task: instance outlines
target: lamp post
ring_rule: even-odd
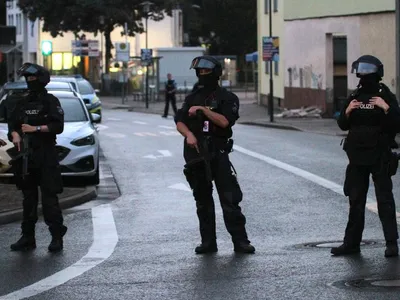
[[[273,63],[272,58],[269,63],[270,75],[270,92],[269,103],[268,107],[269,107],[270,118],[270,122],[274,122],[274,110],[273,105],[274,107],[273,98],[274,91],[273,86]],[[272,0],[269,0],[269,33],[271,39],[272,37]]]
[[[147,52],[148,50],[148,21],[150,9],[150,7],[153,3],[149,1],[146,1],[141,3],[142,7],[143,5],[143,10],[145,14],[145,28],[146,26],[145,33],[146,31],[145,40],[145,47]],[[149,66],[152,61],[150,62],[147,61],[146,64],[146,108],[150,107],[149,106],[149,101],[148,97],[149,91],[149,73],[148,75],[149,70]]]
[[[101,15],[99,18],[99,23],[101,24],[100,37],[100,42],[101,60],[101,71],[102,75],[104,71],[103,66],[104,68],[104,60],[103,43],[103,30],[102,32],[105,23],[105,19],[104,16]]]

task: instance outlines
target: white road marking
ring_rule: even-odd
[[[168,150],[158,150],[159,154],[160,153],[162,154],[157,156],[151,154],[151,155],[142,156],[145,158],[154,159],[165,157],[171,157],[172,155],[172,153]]]
[[[180,134],[179,132],[173,131],[160,131],[159,133],[163,135],[170,136],[179,136]]]
[[[170,151],[166,150],[158,150],[158,152],[162,154],[163,157],[171,157],[172,155],[172,153]]]
[[[146,125],[147,123],[146,122],[138,121],[133,121],[133,123],[137,124]]]
[[[175,129],[175,127],[171,126],[162,125],[158,125],[158,127],[168,129]]]
[[[175,184],[168,187],[168,188],[180,190],[189,192],[193,192],[192,191],[186,184],[182,183],[177,183],[179,184]]]
[[[276,167],[296,175],[312,182],[335,192],[343,196],[344,197],[343,186],[314,174],[296,167],[272,158],[263,155],[244,148],[236,145],[233,145],[234,150],[265,162]],[[376,200],[372,197],[367,197],[367,209],[377,214],[377,205]],[[398,212],[396,217],[400,218],[400,214]],[[400,225],[400,219],[396,220]]]
[[[93,236],[93,243],[88,252],[88,253],[77,262],[67,268],[60,271],[33,284],[11,293],[0,297],[0,300],[16,300],[23,299],[34,296],[49,290],[66,283],[66,282],[83,274],[103,262],[111,256],[118,242],[118,236],[113,216],[111,205],[107,204],[92,208]]]
[[[119,121],[122,119],[116,118],[107,118],[107,120],[112,121]]]
[[[104,130],[110,128],[108,126],[100,124],[96,124],[95,127],[99,130]]]
[[[126,138],[126,135],[125,134],[117,133],[107,132],[102,134],[112,138]]]
[[[149,132],[135,132],[134,135],[141,136],[157,136],[157,134]]]

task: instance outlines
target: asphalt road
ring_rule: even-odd
[[[235,150],[231,155],[244,195],[242,207],[246,216],[249,238],[256,248],[256,253],[252,255],[234,254],[230,238],[223,224],[220,206],[217,202],[217,229],[219,252],[213,255],[200,256],[194,254],[194,248],[199,241],[198,225],[193,198],[183,175],[182,138],[175,130],[172,119],[163,119],[159,116],[120,111],[105,111],[103,123],[99,126],[103,150],[123,196],[110,203],[101,199],[66,212],[65,217],[69,230],[65,239],[65,251],[56,255],[49,254],[46,249],[50,238],[43,222],[38,225],[37,242],[39,247],[31,253],[15,253],[9,251],[9,244],[19,237],[19,223],[0,226],[0,295],[0,299],[97,299],[344,299],[398,299],[400,284],[400,264],[397,258],[385,259],[384,254],[383,233],[375,210],[373,194],[371,190],[364,234],[366,244],[362,246],[362,254],[351,257],[330,257],[330,243],[341,242],[347,219],[348,201],[342,194],[342,188],[346,157],[340,146],[339,137],[237,125],[235,133]],[[394,178],[396,199],[400,199],[399,177]],[[102,180],[113,176],[102,172]]]

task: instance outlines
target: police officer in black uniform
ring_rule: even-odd
[[[23,191],[23,206],[22,237],[15,243],[10,246],[13,251],[22,251],[36,248],[35,233],[35,225],[38,219],[37,208],[39,199],[38,192],[38,186],[40,186],[44,219],[49,228],[52,238],[51,242],[48,248],[49,252],[56,252],[63,249],[63,237],[68,229],[63,223],[63,218],[57,195],[63,191],[61,175],[55,146],[56,142],[56,135],[62,133],[64,128],[64,113],[59,101],[56,97],[48,93],[45,87],[50,82],[50,74],[44,67],[26,62],[18,71],[18,76],[24,76],[28,87],[29,93],[18,101],[8,123],[9,129],[8,138],[14,143],[16,150],[21,153],[26,138],[28,142],[28,174],[22,174],[22,160],[19,154],[15,157],[12,163],[14,169],[17,187]]]
[[[239,204],[242,200],[242,192],[237,180],[235,172],[228,155],[232,150],[232,128],[239,116],[239,98],[218,85],[219,78],[222,74],[222,66],[214,57],[208,56],[196,57],[192,62],[191,68],[195,69],[201,87],[187,96],[175,119],[178,131],[185,137],[184,144],[184,156],[186,163],[184,172],[193,192],[196,204],[200,228],[201,243],[194,251],[199,254],[217,252],[215,216],[215,208],[212,193],[213,188],[212,181],[215,181],[221,204],[226,228],[231,235],[234,246],[234,252],[253,253],[255,249],[248,239],[245,227],[246,219],[241,210]]]
[[[165,94],[166,92],[165,106],[164,113],[162,117],[167,118],[168,116],[169,105],[171,102],[171,105],[175,115],[176,115],[177,111],[176,102],[176,89],[177,89],[175,80],[172,79],[172,75],[171,74],[167,74],[168,79],[165,84]]]
[[[370,55],[364,55],[352,64],[352,73],[356,73],[360,80],[357,90],[351,94],[349,100],[343,108],[337,123],[341,129],[349,132],[344,142],[343,147],[349,159],[344,186],[344,194],[349,197],[350,207],[349,218],[345,233],[344,242],[341,246],[330,249],[333,255],[346,255],[360,252],[360,244],[364,227],[365,209],[370,173],[374,182],[380,220],[382,224],[386,243],[385,257],[398,256],[398,234],[395,205],[392,189],[393,187],[391,177],[396,173],[398,165],[397,156],[390,150],[396,133],[400,132],[400,110],[396,98],[390,91],[388,87],[381,82],[384,72],[383,65],[379,59]]]

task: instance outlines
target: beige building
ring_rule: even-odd
[[[349,91],[356,88],[358,81],[355,75],[351,73],[351,63],[363,54],[370,54],[379,57],[385,65],[385,71],[384,82],[396,93],[396,63],[395,10],[395,2],[391,0],[355,0],[351,1],[345,0],[332,1],[326,0],[282,0],[284,25],[282,30],[281,43],[283,51],[281,52],[282,68],[284,74],[279,74],[284,78],[283,82],[278,80],[275,83],[283,85],[283,99],[282,106],[289,108],[298,108],[302,106],[317,105],[325,111],[327,116],[332,116],[340,107],[341,101],[348,95]],[[268,94],[268,79],[260,82],[262,86],[259,92]],[[266,27],[264,22],[259,37],[268,34],[268,21]]]

